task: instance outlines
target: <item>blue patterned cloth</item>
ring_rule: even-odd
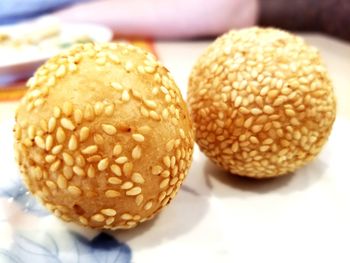
[[[74,4],[78,2],[86,1],[88,0],[24,0],[0,0],[0,24],[9,24],[19,22],[23,20],[34,18],[38,16],[50,13],[54,11],[68,6]]]
[[[28,231],[28,226],[24,226],[19,229],[14,229],[11,238],[12,240],[11,245],[6,248],[0,247],[0,263],[24,263],[28,262],[43,263],[60,263],[64,262],[85,263],[130,263],[132,256],[132,250],[127,244],[106,233],[101,232],[91,239],[89,239],[79,234],[66,229],[57,230],[59,226],[55,229],[54,223],[51,228],[45,230],[38,228],[35,235]],[[9,203],[15,207],[19,207],[26,215],[32,214],[38,220],[50,217],[50,213],[47,212],[27,190],[21,180],[18,176],[15,180],[2,182],[0,186],[0,199],[7,199]],[[7,224],[13,224],[14,219],[7,218],[0,213],[0,223]]]

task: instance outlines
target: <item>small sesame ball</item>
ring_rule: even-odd
[[[233,30],[216,39],[199,58],[190,74],[188,97],[190,112],[195,128],[195,138],[202,151],[217,165],[234,174],[257,178],[275,177],[291,172],[308,163],[320,152],[330,133],[336,114],[336,103],[331,82],[318,51],[304,42],[301,38],[287,32],[272,28],[259,28],[255,27],[241,30]]]
[[[120,229],[131,228],[153,217],[174,198],[188,172],[191,162],[194,142],[191,122],[186,105],[170,73],[153,55],[142,49],[126,44],[90,44],[78,45],[52,58],[39,68],[27,84],[29,89],[20,104],[16,113],[16,122],[14,130],[16,158],[28,189],[55,215],[66,221],[71,221],[94,228],[105,229]]]

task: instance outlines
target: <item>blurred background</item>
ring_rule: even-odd
[[[7,103],[3,112],[7,112],[8,105],[19,100],[26,90],[25,82],[45,60],[76,43],[118,41],[128,42],[142,47],[154,53],[172,72],[185,96],[188,77],[193,63],[206,46],[218,36],[230,30],[254,26],[275,27],[291,31],[303,36],[307,42],[319,48],[329,67],[331,76],[335,83],[345,83],[348,74],[346,57],[350,57],[349,43],[350,39],[350,1],[345,0],[179,0],[69,0],[0,0],[0,103]],[[346,98],[350,96],[350,90],[345,88],[338,102],[349,112],[349,108]]]
[[[349,192],[350,177],[346,175],[348,156],[344,151],[349,148],[350,115],[349,90],[350,63],[350,0],[109,0],[0,0],[0,147],[0,163],[3,186],[19,173],[13,159],[12,134],[14,113],[20,99],[27,90],[25,83],[38,66],[50,57],[76,43],[116,41],[128,42],[142,47],[154,53],[172,73],[185,98],[188,78],[193,65],[200,54],[217,36],[229,30],[253,26],[273,26],[294,32],[319,49],[329,71],[337,98],[337,119],[333,137],[317,163],[304,168],[299,176],[290,176],[280,180],[259,183],[230,178],[211,167],[202,154],[194,162],[193,176],[189,176],[185,184],[187,190],[182,192],[176,205],[169,207],[168,213],[147,232],[147,226],[138,231],[119,234],[119,238],[134,248],[134,262],[157,262],[164,258],[169,262],[232,262],[234,257],[235,262],[349,262],[350,217]],[[67,230],[51,218],[39,219],[26,211],[12,209],[14,202],[9,204],[3,196],[0,200],[0,254],[8,247],[15,232],[24,229],[32,237],[44,240],[38,247],[30,246],[37,252],[47,253],[52,246],[48,233],[54,236],[63,236],[61,246],[69,257],[74,251],[74,243],[68,243]],[[25,190],[16,185],[6,194],[25,201],[28,197]],[[102,263],[104,253],[96,254],[96,258],[102,256]],[[55,262],[45,257],[45,262]],[[112,241],[111,251],[115,251]],[[9,215],[8,220],[1,218]]]
[[[114,40],[133,41],[149,49],[154,41],[167,40],[200,40],[213,38],[231,29],[236,29],[255,25],[272,26],[294,31],[305,31],[323,33],[346,41],[350,40],[350,27],[344,25],[350,24],[350,0],[297,0],[293,1],[283,0],[134,0],[123,1],[117,0],[0,0],[0,85],[3,89],[31,75],[35,69],[49,57],[75,43],[80,43],[92,41],[101,42]]]

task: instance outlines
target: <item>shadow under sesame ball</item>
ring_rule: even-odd
[[[237,31],[233,30],[216,39],[199,58],[190,75],[188,91],[188,100],[191,116],[194,123],[196,141],[201,149],[214,163],[233,174],[257,178],[275,177],[293,172],[313,160],[321,150],[331,131],[336,114],[336,103],[331,82],[318,50],[308,45],[299,37],[278,29],[254,27]]]
[[[153,55],[144,50],[131,45],[111,43],[109,44],[89,44],[79,45],[48,60],[28,82],[29,89],[18,107],[14,132],[16,157],[28,189],[50,210],[57,216],[66,221],[71,221],[94,228],[115,229],[131,228],[153,217],[174,198],[187,174],[192,160],[193,144],[192,127],[186,105],[170,73],[156,59]]]

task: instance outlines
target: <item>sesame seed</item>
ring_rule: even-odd
[[[52,135],[48,135],[46,138],[45,143],[45,150],[48,151],[52,148],[53,144],[53,137]]]
[[[142,204],[144,198],[142,194],[140,194],[136,196],[135,201],[136,205],[139,206]]]
[[[135,159],[140,159],[141,157],[141,147],[138,145],[134,147],[132,151],[132,158]]]
[[[121,215],[121,219],[124,220],[130,220],[134,217],[133,216],[127,213],[125,213]]]
[[[73,131],[75,128],[75,126],[72,121],[66,118],[62,118],[60,122],[63,128]]]
[[[285,111],[286,115],[290,117],[294,117],[296,115],[294,110],[290,109],[286,109]]]
[[[160,119],[160,117],[157,112],[156,112],[152,110],[149,112],[149,116],[154,120],[159,121]]]
[[[150,100],[145,100],[143,101],[147,107],[151,109],[155,109],[157,106],[157,105],[154,101]]]
[[[91,165],[90,165],[87,171],[87,176],[90,178],[94,178],[95,176],[95,170],[93,166]]]
[[[255,136],[251,136],[249,139],[251,143],[252,142],[254,144],[258,144],[259,142],[259,141]]]
[[[88,127],[82,127],[79,132],[79,141],[82,142],[86,140],[89,136],[90,130]]]
[[[284,97],[279,97],[281,96],[277,97],[273,103],[273,106],[279,106],[284,103],[285,100]]]
[[[63,174],[67,180],[71,179],[73,175],[73,171],[71,167],[67,166],[64,166],[63,169]]]
[[[251,113],[254,115],[258,115],[262,113],[261,109],[257,108],[253,108],[252,110],[251,108]]]
[[[145,181],[141,174],[139,173],[133,173],[131,179],[134,183],[143,184]]]
[[[160,202],[162,202],[166,196],[166,192],[164,191],[160,193],[158,200]]]
[[[129,189],[133,187],[133,183],[128,181],[129,182],[126,182],[121,185],[121,189],[125,190]]]
[[[105,114],[108,116],[112,116],[114,112],[114,104],[112,104],[105,107]]]
[[[153,204],[153,202],[151,201],[149,201],[145,204],[144,209],[147,210],[148,210],[152,208]]]
[[[157,70],[156,69],[155,67],[147,66],[145,67],[144,68],[145,72],[152,74],[153,73]]]
[[[167,179],[162,180],[160,184],[160,189],[162,189],[168,186],[169,184],[170,179],[169,178],[165,178]]]
[[[169,93],[168,89],[163,86],[161,86],[160,89],[165,95]]]
[[[240,96],[238,96],[235,100],[234,106],[237,107],[239,107],[241,105],[242,101],[242,97]]]
[[[153,175],[159,175],[163,170],[163,168],[161,166],[157,165],[155,166],[153,166],[151,172]]]
[[[107,217],[106,224],[107,225],[111,225],[115,220],[115,218],[113,217],[109,217],[108,219]]]
[[[61,145],[57,145],[53,147],[51,151],[52,153],[52,154],[56,155],[56,154],[60,153],[61,149],[62,151],[63,146]]]
[[[269,105],[265,105],[263,109],[263,112],[267,114],[271,114],[274,113],[274,109],[270,106]]]
[[[77,166],[73,166],[73,172],[79,176],[85,176],[85,172],[81,167]]]
[[[94,114],[94,110],[91,105],[88,104],[87,106],[86,104],[83,115],[84,119],[88,120],[86,121],[91,121],[95,118]]]
[[[141,106],[140,108],[140,112],[142,116],[147,117],[149,116],[149,113],[147,109]]]
[[[115,164],[112,164],[110,167],[111,171],[116,175],[119,176],[123,175],[122,174],[121,170],[119,166]]]
[[[261,143],[268,145],[273,143],[274,142],[273,139],[269,138],[267,139],[266,139]]]
[[[63,77],[66,73],[66,69],[64,65],[60,65],[57,70],[55,74],[56,77]]]
[[[109,135],[113,135],[117,133],[117,129],[112,125],[110,124],[102,124],[102,129],[105,133]]]
[[[125,176],[130,176],[131,173],[133,168],[133,164],[130,162],[128,162],[124,164],[123,167],[123,172]]]
[[[172,139],[166,144],[166,149],[168,152],[172,151],[174,147],[175,141],[176,140]]]
[[[72,151],[76,150],[78,148],[78,144],[77,139],[75,135],[72,135],[68,143],[68,149]]]
[[[48,87],[51,87],[55,85],[56,83],[56,78],[53,76],[49,77],[49,78],[46,84]]]
[[[139,142],[143,142],[144,140],[144,136],[141,134],[133,134],[132,137],[135,141]]]
[[[170,184],[170,185],[174,185],[178,182],[179,178],[177,177],[175,177],[171,179]]]
[[[120,156],[122,157],[119,157],[114,161],[118,164],[123,164],[127,162],[128,160],[129,159],[125,156]]]
[[[171,97],[168,93],[165,97],[165,101],[168,103],[172,102],[171,101]]]
[[[101,222],[105,221],[105,217],[101,214],[96,214],[92,216],[91,219],[92,220],[97,222]]]
[[[161,204],[162,206],[163,207],[167,205],[170,199],[170,197],[166,197],[162,202]]]
[[[80,151],[84,154],[93,154],[97,152],[98,150],[98,149],[97,145],[90,145]]]
[[[113,155],[115,156],[119,155],[122,151],[122,146],[120,144],[116,144],[113,149]]]
[[[45,150],[45,143],[44,139],[40,136],[35,136],[34,140],[36,145],[40,148],[44,150]]]
[[[131,61],[127,61],[124,66],[124,67],[126,71],[130,71],[133,67],[133,65]]]
[[[292,91],[292,89],[285,87],[281,89],[281,94],[286,95],[290,94]]]
[[[122,101],[127,102],[130,100],[130,96],[128,90],[124,90],[122,93],[122,98],[121,96],[122,100]]]
[[[135,187],[131,189],[127,191],[126,190],[126,195],[129,196],[134,196],[140,194],[142,190],[141,189],[140,187]]]
[[[114,63],[119,64],[121,62],[120,58],[116,55],[112,54],[108,54],[109,59],[113,61]]]
[[[100,115],[103,111],[104,110],[104,106],[102,102],[96,102],[96,104],[94,106],[94,111],[96,116]]]
[[[56,156],[54,155],[47,155],[45,156],[45,160],[47,163],[51,163],[56,160]]]
[[[64,114],[68,117],[72,115],[73,111],[73,104],[71,102],[67,102],[67,101],[63,103],[62,110],[63,114]]]
[[[57,190],[57,188],[56,184],[52,181],[48,180],[47,182],[46,180],[46,184],[51,191],[53,191]]]
[[[166,167],[170,168],[171,163],[170,158],[170,156],[166,156],[163,158],[163,162]]]
[[[72,72],[73,72],[77,70],[77,68],[76,64],[73,63],[69,63],[68,68],[69,71]]]
[[[100,161],[102,159],[101,155],[100,155],[96,154],[98,155],[94,155],[87,157],[87,158],[86,160],[91,163]]]
[[[260,146],[259,149],[261,152],[267,152],[265,151],[269,150],[270,146],[268,145],[263,145],[265,146]]]
[[[185,133],[183,129],[181,128],[179,129],[180,137],[183,139],[185,139]]]
[[[105,209],[103,209],[102,208],[101,213],[107,216],[115,216],[117,214],[116,210],[109,208]]]
[[[82,193],[81,189],[78,188],[78,187],[71,185],[70,184],[67,189],[69,193],[75,196],[80,196]]]
[[[169,113],[167,109],[166,108],[162,110],[162,116],[164,120],[168,119],[169,115]]]
[[[48,131],[49,133],[53,132],[54,128],[55,130],[56,124],[56,118],[52,117],[51,117],[48,122]]]
[[[263,125],[253,125],[251,131],[252,129],[253,133],[257,133],[261,131],[263,129]]]
[[[108,198],[114,198],[120,196],[120,193],[118,191],[114,190],[108,190],[106,191],[105,192],[105,196]]]
[[[130,227],[132,227],[136,226],[137,222],[133,221],[129,221],[125,223]]]
[[[85,217],[81,216],[79,216],[79,222],[84,225],[88,225],[88,221]]]
[[[98,134],[94,134],[94,142],[99,145],[103,145],[104,144],[104,140],[103,136],[97,133]]]
[[[122,180],[117,177],[109,177],[108,179],[108,183],[115,185],[118,185],[122,183]]]
[[[59,175],[57,178],[57,184],[60,189],[66,189],[67,187],[67,182],[66,178],[62,175]]]
[[[104,158],[106,159],[101,159],[103,160],[99,161],[97,167],[99,171],[103,171],[107,169],[109,162],[108,158]]]
[[[123,90],[123,86],[119,83],[115,82],[111,82],[111,84],[110,84],[112,88],[117,89],[115,90],[122,91]]]
[[[35,127],[32,125],[31,124],[28,128],[27,132],[28,134],[29,139],[34,139],[36,131]]]
[[[164,170],[160,175],[165,178],[166,178],[170,176],[170,171],[166,170]]]
[[[73,166],[74,162],[74,161],[73,157],[69,154],[64,152],[63,155],[62,153],[64,163],[69,166]]]
[[[143,125],[145,126],[141,126],[141,127],[137,129],[140,133],[145,134],[147,134],[151,131],[151,127],[147,125]]]
[[[83,167],[85,166],[86,162],[83,156],[79,154],[75,157],[75,162],[78,166]]]

